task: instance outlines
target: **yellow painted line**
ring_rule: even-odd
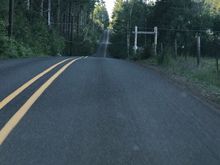
[[[83,56],[82,59],[84,59],[88,58],[88,56]]]
[[[65,65],[50,78],[33,94],[19,110],[14,114],[4,126],[1,130],[0,133],[0,145],[2,145],[5,140],[11,132],[25,115],[29,110],[31,107],[43,93],[62,73],[73,63],[80,58],[73,60],[68,63]]]
[[[9,95],[0,102],[0,111],[3,108],[11,101],[17,96],[21,93],[27,88],[43,76],[61,64],[71,59],[71,58],[67,59],[66,59],[56,64],[55,64],[39,74],[24,84]]]

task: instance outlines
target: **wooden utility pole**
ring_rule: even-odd
[[[138,41],[138,34],[150,35],[154,35],[154,51],[156,56],[157,54],[157,50],[158,36],[158,27],[154,27],[154,31],[153,32],[139,31],[138,32],[138,28],[139,27],[135,26],[135,31],[133,33],[135,34],[134,47],[134,52],[136,55],[138,47],[137,45]]]
[[[199,35],[197,37],[197,66],[201,65],[200,64],[201,52],[201,39]]]
[[[157,55],[157,49],[158,35],[158,28],[156,27],[154,27],[155,38],[154,43],[154,51],[156,57]]]
[[[9,0],[9,21],[8,34],[9,38],[11,38],[13,34],[13,22],[14,8],[14,0]]]
[[[134,52],[136,55],[138,47],[137,44],[138,40],[137,42],[138,36],[138,28],[139,27],[135,26],[135,35],[134,48]]]

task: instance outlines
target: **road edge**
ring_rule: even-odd
[[[186,90],[186,92],[203,104],[209,107],[213,110],[220,114],[220,103],[217,102],[206,96],[202,94],[201,89],[193,84],[179,79],[177,79],[173,77],[165,71],[161,69],[157,66],[145,63],[143,63],[140,61],[135,61],[127,60],[130,62],[136,64],[140,66],[151,70],[158,73],[161,76],[177,87],[183,90]]]

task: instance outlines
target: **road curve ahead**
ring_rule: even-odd
[[[156,72],[126,61],[99,57],[79,58],[70,64],[73,59],[68,59],[40,77],[11,100],[0,111],[0,139],[5,138],[0,147],[0,165],[7,165],[220,165],[220,114],[185,91],[175,86]],[[21,60],[9,60],[0,62],[0,101],[31,79],[66,58],[59,58],[41,58]]]

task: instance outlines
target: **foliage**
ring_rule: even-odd
[[[108,23],[108,17],[104,3],[97,0],[56,0],[55,1],[49,0],[31,0],[30,6],[27,6],[26,1],[20,0],[15,0],[13,17],[13,36],[9,39],[7,34],[9,13],[8,8],[8,0],[2,0],[0,8],[0,57],[7,57],[34,56],[43,55],[55,55],[59,54],[72,55],[76,55],[87,54],[93,52],[96,46],[97,41],[101,32],[101,27],[106,27]],[[92,18],[93,12],[97,16],[94,21]],[[106,19],[99,20],[102,15]],[[81,49],[74,48],[81,45]],[[95,9],[99,5],[99,10]],[[50,9],[49,2],[51,2],[51,7]]]
[[[154,26],[159,26],[159,44],[162,43],[167,47],[174,49],[174,41],[177,40],[178,50],[178,54],[196,55],[197,48],[196,45],[196,38],[199,34],[202,39],[202,55],[213,56],[209,51],[214,49],[214,42],[212,42],[218,38],[218,32],[220,28],[218,21],[219,17],[219,3],[215,2],[215,0],[206,0],[202,1],[194,0],[181,0],[177,1],[173,0],[163,0],[155,2],[157,3],[152,9],[151,13],[148,17],[149,21],[149,26],[153,27]]]
[[[126,2],[122,0],[116,0],[116,1],[113,13],[111,25],[113,29],[113,30],[111,38],[111,42],[112,44],[110,48],[110,52],[114,57],[123,58],[132,57],[133,50],[131,45],[134,43],[132,32],[133,31],[135,26],[145,28],[147,20],[146,19],[149,12],[149,8],[148,7],[144,2],[136,0],[126,1]],[[145,42],[145,37],[141,36],[139,38],[139,44],[143,46],[145,45],[144,40]]]
[[[107,10],[104,2],[102,1],[98,2],[100,3],[96,3],[95,7],[93,13],[94,11],[94,18],[93,18],[95,23],[103,29],[106,29],[109,25],[109,18]]]
[[[112,41],[112,49],[109,50],[115,53],[118,51],[119,57],[128,57],[128,53],[132,54],[133,36],[132,32],[135,26],[139,26],[139,30],[152,31],[156,25],[159,29],[159,34],[158,45],[162,44],[168,48],[163,51],[170,51],[165,53],[169,53],[174,54],[174,43],[177,39],[178,50],[178,54],[182,54],[195,55],[197,50],[196,43],[196,39],[197,35],[200,35],[202,39],[202,55],[212,56],[209,50],[215,50],[215,42],[219,39],[220,23],[220,4],[218,0],[157,0],[155,4],[149,3],[147,4],[142,1],[134,0],[122,1],[124,0],[117,0],[115,6],[112,19],[112,25],[113,29],[111,43]],[[138,38],[138,46],[143,48],[146,44],[148,47],[152,47],[153,41],[152,37],[140,35]],[[123,45],[121,47],[117,45]]]
[[[0,21],[0,52],[0,58],[13,57],[24,57],[28,55],[31,55],[32,53],[31,49],[30,49],[23,44],[24,43],[19,43],[17,42],[13,39],[9,40],[9,39],[6,34],[6,31],[4,26],[3,21]]]

